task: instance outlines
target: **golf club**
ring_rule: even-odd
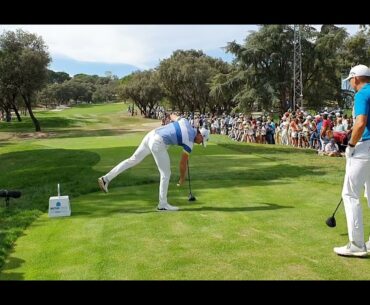
[[[335,217],[335,214],[339,207],[342,202],[342,197],[336,208],[334,212],[331,217],[330,217],[326,220],[326,224],[330,227],[336,227],[336,221],[334,215]]]
[[[192,193],[191,189],[190,174],[189,165],[189,161],[187,161],[188,174],[189,188],[189,192],[188,201],[195,201],[196,199],[194,195]]]

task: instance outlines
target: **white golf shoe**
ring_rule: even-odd
[[[178,211],[179,209],[178,207],[170,205],[171,204],[165,203],[167,204],[158,204],[157,209],[159,211]]]
[[[103,175],[102,177],[98,178],[98,182],[100,189],[106,193],[108,193],[108,181],[104,179]]]
[[[355,245],[354,243],[350,242],[345,246],[341,247],[335,247],[334,250],[335,253],[342,256],[347,256],[364,257],[368,254],[365,246],[361,248]]]
[[[368,253],[370,253],[370,240],[365,243],[366,247]]]

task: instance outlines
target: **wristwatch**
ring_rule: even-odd
[[[351,147],[355,147],[355,145],[350,143],[347,144]]]

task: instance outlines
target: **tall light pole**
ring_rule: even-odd
[[[303,109],[303,96],[302,73],[302,60],[301,37],[301,25],[294,25],[294,59],[293,68],[294,86],[293,107],[294,111],[295,109],[298,105],[300,105],[301,109]],[[300,101],[300,103],[298,103],[298,98]]]

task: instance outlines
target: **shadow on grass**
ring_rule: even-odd
[[[110,192],[107,194],[100,192],[93,196],[91,195],[87,198],[80,198],[76,205],[72,209],[72,216],[93,217],[108,217],[115,214],[131,214],[158,213],[157,209],[158,199],[158,188],[159,182],[155,183],[137,184],[128,187],[110,188]],[[175,186],[170,186],[168,196],[169,202],[174,205],[179,207],[181,211],[187,212],[194,211],[225,212],[249,212],[293,208],[292,206],[284,205],[277,203],[256,202],[252,200],[249,202],[240,198],[238,205],[226,206],[231,204],[229,203],[222,206],[223,202],[222,198],[218,200],[212,199],[212,205],[205,195],[200,194],[202,186],[210,182],[202,182],[199,189],[195,188],[193,192],[197,196],[197,201],[191,203],[187,200],[188,196],[188,189],[179,189]],[[228,184],[233,187],[245,186],[244,181],[231,181],[226,185],[216,181],[212,181],[212,188],[224,188],[226,193],[229,188]],[[249,181],[256,185],[263,185],[262,181]],[[209,192],[209,186],[205,192]],[[275,184],[285,184],[281,183],[275,182]]]
[[[16,143],[12,143],[5,141],[7,140],[4,141],[0,140],[0,147],[4,147],[13,145]]]
[[[24,274],[19,272],[9,272],[10,270],[19,268],[21,265],[25,263],[26,262],[22,259],[17,258],[13,256],[9,255],[7,263],[3,269],[1,269],[0,276],[0,280],[24,280]]]
[[[79,207],[76,211],[73,211],[73,216],[78,217],[80,216],[85,217],[106,217],[117,213],[128,214],[135,214],[158,213],[173,213],[170,211],[157,211],[156,204],[153,204],[153,201],[147,202],[152,206],[149,208],[141,205],[127,204],[123,202],[118,207],[116,203],[112,205],[108,203],[104,204],[100,201],[94,203],[90,200],[87,207],[85,204],[84,208]],[[228,207],[206,206],[195,206],[193,205],[189,207],[189,205],[179,205],[180,210],[177,212],[198,212],[202,211],[215,212],[246,212],[265,211],[272,210],[290,208],[294,208],[291,206],[285,206],[277,204],[271,203],[257,203],[258,205],[254,205],[257,204],[252,202],[253,206],[248,206]],[[257,206],[259,205],[263,205],[265,206]]]
[[[264,206],[252,206],[230,207],[218,207],[206,206],[187,208],[185,207],[180,210],[184,212],[191,211],[208,211],[215,212],[213,211],[230,212],[248,212],[261,211],[272,210],[290,208],[295,208],[291,206],[285,206],[272,203],[257,203],[260,205],[266,205]]]
[[[68,117],[52,116],[46,116],[38,119],[41,127],[42,132],[69,133],[69,131],[67,128],[73,127],[78,128],[82,126],[85,126],[98,123],[100,121],[95,121],[94,119],[87,117],[76,117],[72,116]],[[21,122],[15,121],[9,122],[5,122],[1,123],[0,127],[0,132],[23,132],[27,133],[36,131],[34,125],[32,121],[29,117],[25,117]],[[110,129],[106,129],[105,128],[106,132]],[[111,130],[114,131],[114,129]]]
[[[126,133],[130,133],[144,129],[147,130],[142,125],[141,120],[129,117],[127,119],[126,123],[133,124],[138,124],[136,130],[131,127],[124,128],[117,126],[117,128],[107,128],[103,129],[98,127],[100,129],[93,129],[95,128],[90,126],[98,123],[110,124],[107,122],[89,117],[81,116],[83,117],[76,117],[72,115],[68,117],[54,116],[45,116],[38,119],[40,123],[42,133],[46,133],[46,137],[51,138],[85,137],[104,136],[118,135]],[[24,117],[21,122],[16,121],[8,122],[2,122],[0,126],[0,132],[9,133],[17,133],[17,136],[21,138],[29,138],[29,134],[35,133],[35,128],[33,122],[29,117]],[[148,123],[152,123],[151,119]]]
[[[77,197],[84,193],[88,193],[97,190],[96,181],[90,177],[99,177],[100,173],[93,170],[93,166],[100,161],[100,156],[96,153],[84,150],[45,149],[41,150],[33,150],[19,151],[0,155],[0,189],[14,189],[19,190],[23,193],[20,198],[12,200],[9,207],[0,206],[0,268],[3,264],[8,251],[12,248],[13,244],[28,226],[43,213],[47,211],[48,207],[49,197],[56,195],[57,191],[56,185],[60,182],[62,191],[73,197]]]
[[[72,118],[67,118],[55,116],[51,116],[49,117],[44,117],[39,120],[42,131],[46,129],[65,128],[77,125],[79,120]],[[36,131],[32,120],[28,117],[25,118],[22,118],[22,122],[14,121],[8,123],[4,123],[5,128],[0,130],[4,132],[27,132],[27,133]]]
[[[300,149],[288,146],[286,147],[272,145],[255,144],[241,143],[229,144],[221,143],[215,147],[222,147],[225,154],[227,150],[230,153],[238,153],[244,155],[253,156],[270,161],[290,162],[291,158],[290,159],[291,154],[302,156],[302,158],[310,157],[315,158],[317,157],[317,153],[315,150],[305,149]],[[212,148],[216,146],[209,146],[210,150],[209,151],[207,146],[207,150],[201,151],[201,155],[208,155],[213,154]]]
[[[63,130],[59,130],[53,133],[49,138],[67,138],[88,137],[95,137],[110,136],[121,135],[134,132],[132,129],[128,128],[119,128],[115,129],[107,129],[89,130],[77,129]],[[139,125],[138,128],[140,127]]]
[[[267,154],[271,154],[290,153],[288,152],[299,154],[311,155],[315,155],[318,153],[314,150],[306,149],[302,149],[289,146],[283,147],[285,146],[270,145],[258,144],[236,143],[227,143],[225,144],[221,143],[217,145],[234,151],[242,153],[250,153]]]

